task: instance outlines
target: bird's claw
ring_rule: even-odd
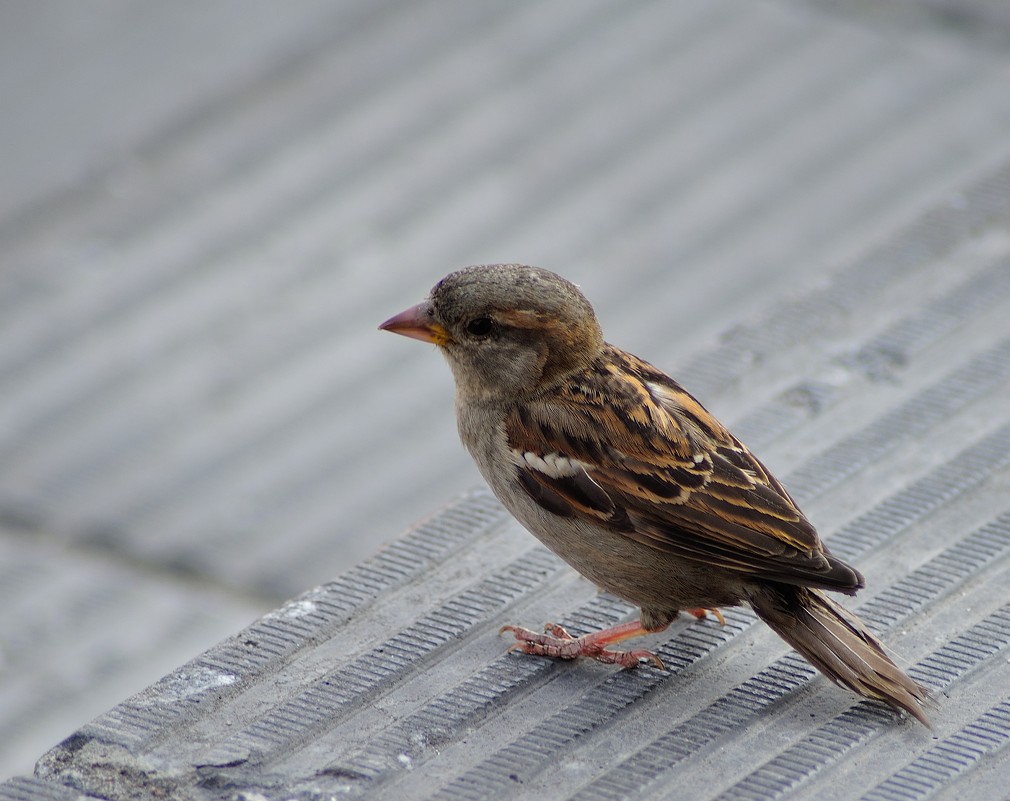
[[[694,608],[685,610],[699,620],[705,619],[710,612],[715,619],[716,619],[720,626],[725,626],[725,618],[719,609],[714,607],[704,607],[700,608]]]
[[[603,643],[598,642],[592,634],[574,637],[562,627],[556,624],[549,623],[544,626],[545,633],[538,633],[518,626],[508,625],[501,627],[498,633],[511,632],[517,641],[509,647],[509,652],[518,651],[526,654],[564,659],[574,659],[580,656],[585,656],[606,664],[616,664],[624,668],[636,667],[643,661],[648,661],[661,670],[665,670],[665,664],[655,653],[645,650],[619,651],[605,648]]]

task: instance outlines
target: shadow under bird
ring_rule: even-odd
[[[678,383],[656,367],[606,342],[593,308],[575,285],[546,269],[510,264],[467,267],[442,278],[424,301],[384,322],[379,328],[437,345],[450,364],[456,383],[456,414],[460,437],[496,496],[529,531],[591,582],[641,607],[640,619],[576,638],[552,623],[541,633],[506,625],[517,641],[512,647],[525,653],[571,659],[582,655],[631,668],[644,659],[662,667],[661,659],[647,650],[612,650],[620,641],[665,629],[683,610],[698,616],[747,602],[768,625],[831,680],[859,694],[907,711],[928,727],[926,690],[897,667],[865,624],[826,595],[824,589],[852,595],[865,584],[859,571],[831,554],[783,486],[739,440]]]

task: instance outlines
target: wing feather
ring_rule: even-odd
[[[782,486],[742,444],[678,384],[656,368],[609,345],[597,364],[545,399],[526,404],[511,415],[505,429],[515,457],[518,478],[530,497],[554,514],[585,519],[682,558],[774,580],[853,592],[862,584],[859,574],[826,552],[814,529]]]

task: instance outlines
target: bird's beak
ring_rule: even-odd
[[[430,302],[425,301],[394,316],[380,325],[379,329],[393,332],[408,337],[442,346],[451,339],[447,330],[432,318]]]

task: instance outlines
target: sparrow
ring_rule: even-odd
[[[646,659],[662,669],[662,660],[646,650],[619,651],[610,647],[628,639],[664,630],[683,610],[700,617],[719,608],[750,604],[757,616],[831,680],[860,695],[908,712],[929,728],[924,707],[928,692],[897,667],[864,623],[825,594],[826,590],[852,595],[865,585],[860,572],[831,553],[784,487],[744,445],[675,380],[651,364],[605,341],[593,307],[575,285],[551,271],[518,264],[468,266],[441,279],[423,301],[381,324],[380,329],[435,344],[448,361],[456,384],[455,410],[460,438],[495,495],[519,522],[552,551],[594,584],[640,607],[640,619],[578,637],[551,623],[541,633],[510,625],[515,651],[570,660],[581,655],[629,668]]]

